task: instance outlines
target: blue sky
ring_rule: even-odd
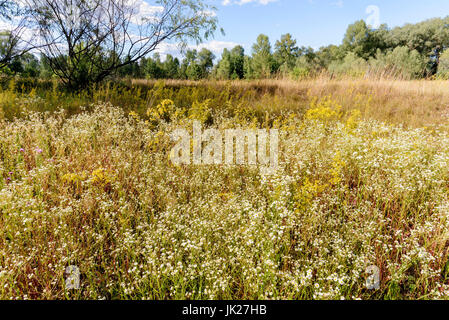
[[[444,17],[449,15],[449,0],[328,0],[212,0],[211,3],[218,8],[217,15],[220,25],[227,33],[223,36],[217,32],[214,41],[202,45],[211,49],[219,55],[223,47],[231,47],[236,44],[243,45],[247,53],[251,53],[251,47],[260,33],[268,35],[272,44],[283,34],[290,33],[297,39],[299,45],[310,46],[314,48],[330,44],[340,44],[348,25],[354,21],[362,19],[367,20],[370,15],[366,11],[368,6],[378,6],[380,23],[387,23],[389,27],[399,26],[408,23],[413,23],[434,17]]]

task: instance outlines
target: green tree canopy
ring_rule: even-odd
[[[244,76],[244,59],[245,61],[244,53],[244,49],[242,46],[238,45],[230,51],[226,48],[223,50],[221,59],[218,63],[215,72],[215,76],[220,79],[242,79]]]
[[[268,36],[262,34],[258,36],[256,43],[252,47],[253,52],[252,54],[251,65],[248,69],[250,73],[250,77],[261,78],[267,78],[271,75],[274,70],[275,66],[275,61],[272,54],[270,42]]]
[[[291,34],[287,33],[287,34],[282,35],[280,40],[276,41],[275,45],[275,49],[274,58],[279,66],[283,67],[287,70],[291,70],[295,66],[295,62],[299,54],[299,49],[296,42],[293,38]]]

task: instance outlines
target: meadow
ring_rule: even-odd
[[[55,81],[3,80],[0,96],[0,299],[392,299],[447,299],[449,295],[449,85],[447,81],[342,80],[320,79],[298,81],[276,80],[242,81],[156,81],[136,80],[104,84],[76,94],[64,91]],[[223,130],[230,128],[279,129],[279,168],[273,173],[259,166],[239,165],[173,165],[168,156],[173,143],[168,134],[179,127],[190,128],[193,120],[201,121],[203,126]],[[81,274],[81,289],[70,290],[65,287],[66,266],[78,266]],[[367,269],[370,265],[380,268],[380,288],[372,291],[366,288]]]

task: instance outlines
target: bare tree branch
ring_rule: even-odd
[[[40,50],[48,60],[51,68],[65,83],[74,88],[85,87],[94,82],[98,82],[113,74],[120,68],[138,61],[158,48],[163,41],[171,41],[182,46],[193,40],[199,42],[212,36],[217,26],[217,19],[207,13],[215,9],[205,4],[203,0],[156,0],[149,3],[142,0],[23,0],[28,8],[28,17],[39,32],[39,36],[45,44]]]

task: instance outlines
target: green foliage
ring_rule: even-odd
[[[156,53],[152,56],[154,57],[145,60],[144,71],[146,78],[153,79],[161,79],[165,78],[164,66],[160,59],[160,55]]]
[[[342,47],[345,52],[351,52],[356,56],[364,58],[368,58],[371,54],[370,33],[368,27],[364,20],[360,20],[349,26],[344,37]]]
[[[226,80],[231,79],[233,68],[232,62],[231,55],[228,49],[224,48],[221,59],[217,65],[215,71],[214,69],[214,74],[215,78],[220,79],[224,79]]]
[[[286,34],[281,36],[281,39],[276,42],[275,47],[274,59],[275,59],[278,66],[285,72],[287,72],[295,67],[296,59],[299,54],[299,49],[296,43],[296,40],[293,39],[291,34]]]
[[[367,25],[365,21],[361,20],[349,26],[344,37],[342,47],[343,52],[347,53],[352,52],[359,57],[366,59],[375,55],[378,49],[383,50],[386,48],[386,41],[385,37],[388,32],[386,25],[382,25],[376,30],[370,29]]]
[[[201,51],[193,50],[188,50],[185,55],[185,57],[181,65],[180,72],[180,76],[182,79],[197,80],[205,78],[209,76],[213,66],[214,54],[209,50],[204,47]]]
[[[398,27],[391,30],[388,35],[388,44],[390,48],[401,46],[406,46],[411,49],[417,50],[423,57],[427,57],[427,73],[434,74],[437,70],[439,57],[442,51],[449,47],[449,28],[447,27],[449,24],[449,16],[445,18],[437,18],[428,20],[415,24],[408,24],[402,27]]]
[[[441,56],[440,57],[438,69],[437,76],[438,77],[442,79],[449,80],[449,50],[445,50]]]
[[[318,67],[312,63],[311,62],[307,57],[308,56],[301,56],[296,59],[295,65],[293,69],[290,73],[290,76],[294,78],[295,79],[303,79],[309,77]]]
[[[218,79],[243,79],[244,75],[244,60],[245,58],[244,54],[244,50],[242,46],[235,46],[230,52],[226,47],[223,51],[221,59],[216,66],[214,72],[214,77]]]
[[[238,45],[231,50],[231,54],[230,54],[232,69],[231,75],[231,79],[243,79],[244,77],[244,49],[242,46]]]
[[[116,73],[109,75],[126,78],[169,79],[183,79],[195,80],[215,78],[223,80],[246,79],[261,79],[279,76],[301,79],[324,73],[341,76],[369,76],[408,79],[414,79],[436,75],[441,78],[447,77],[447,48],[449,48],[449,17],[441,19],[432,19],[418,23],[390,29],[385,24],[374,30],[361,20],[349,25],[341,45],[331,45],[315,50],[309,47],[300,46],[290,33],[284,34],[275,43],[273,52],[268,36],[260,34],[253,46],[251,55],[246,55],[242,46],[236,46],[232,50],[224,49],[219,60],[214,66],[215,55],[206,48],[199,50],[186,50],[183,57],[179,59],[168,54],[164,59],[157,53],[150,57],[146,55],[135,61],[131,56],[119,57],[117,53],[97,46],[90,46],[82,42],[73,47],[71,54],[54,57],[41,56],[39,60],[30,54],[11,60],[9,64],[0,70],[5,75],[13,75],[27,77],[39,77],[47,79],[59,77],[73,89],[91,82],[98,82],[103,78],[102,67],[112,62],[120,65]],[[2,42],[6,37],[0,37],[0,54],[4,53],[7,44]],[[191,36],[195,38],[199,29]],[[197,1],[190,1],[188,6]]]
[[[411,50],[407,47],[397,47],[392,51],[385,53],[378,52],[376,59],[371,59],[370,62],[371,67],[377,72],[381,72],[396,78],[411,79],[422,77],[426,66],[426,62],[417,50]]]
[[[353,52],[349,52],[342,61],[336,61],[332,62],[329,66],[329,70],[332,74],[341,75],[347,75],[357,77],[362,76],[367,72],[368,64],[365,59],[361,58],[357,54]]]
[[[247,68],[248,72],[247,77],[250,78],[269,78],[275,69],[275,61],[272,54],[271,45],[268,36],[262,34],[258,36],[256,43],[255,43],[252,48],[253,51],[251,61],[250,59],[247,63],[251,64]]]
[[[174,58],[171,54],[167,54],[162,68],[164,72],[164,77],[170,79],[174,79],[178,77],[179,71],[180,63],[178,58]]]
[[[130,61],[131,57],[127,56],[129,57],[126,57],[124,62],[127,63],[116,71],[120,77],[130,77],[137,78],[142,76],[141,72],[142,68],[144,71],[144,64],[147,62],[143,58],[140,62],[140,66],[139,63]]]

